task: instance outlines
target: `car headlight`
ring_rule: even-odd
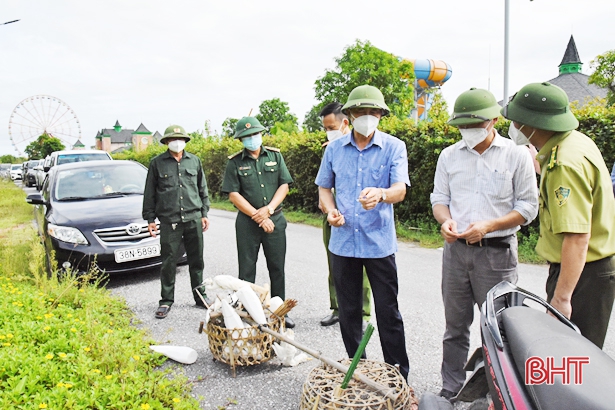
[[[53,237],[61,241],[70,243],[87,245],[88,242],[82,233],[78,229],[70,227],[59,226],[52,224],[48,224],[48,234]]]

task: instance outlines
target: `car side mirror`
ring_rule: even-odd
[[[26,196],[26,202],[33,205],[47,205],[47,203],[44,199],[42,195],[39,193],[33,193]]]
[[[43,170],[43,167],[39,165],[39,166],[34,167],[34,170]]]
[[[51,167],[49,166],[44,166],[43,168],[44,172],[48,172],[49,171]]]

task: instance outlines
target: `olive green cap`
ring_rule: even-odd
[[[347,102],[342,108],[342,112],[348,116],[348,110],[352,108],[378,108],[383,110],[383,116],[389,115],[390,110],[384,101],[384,97],[381,91],[376,87],[368,85],[364,85],[354,88],[349,94]]]
[[[161,143],[166,144],[166,140],[169,138],[174,137],[178,137],[183,138],[187,141],[186,142],[190,141],[191,138],[189,136],[186,132],[184,128],[178,125],[172,125],[168,127],[164,130],[164,135],[160,140]]]
[[[500,107],[492,93],[484,89],[472,88],[459,95],[455,102],[452,117],[448,122],[451,125],[455,126],[475,124],[494,119],[499,117],[500,113]]]
[[[265,129],[255,117],[251,117],[247,116],[249,117],[244,117],[239,120],[236,125],[234,138],[239,139],[254,134],[258,133],[265,130]]]
[[[579,126],[579,122],[571,111],[568,97],[564,90],[557,86],[547,82],[541,83],[531,83],[525,86],[515,94],[501,111],[502,115],[506,118],[524,125],[543,130],[559,132],[569,131],[575,129]]]

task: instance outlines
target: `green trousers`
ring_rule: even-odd
[[[202,224],[200,219],[197,220],[174,224],[160,223],[160,235],[162,266],[161,269],[161,299],[158,305],[166,305],[171,306],[174,302],[174,292],[178,255],[180,246],[183,242],[187,255],[190,276],[191,290],[202,284],[203,280],[204,259],[203,258],[203,237]],[[193,297],[196,302],[201,302],[199,297],[193,290]],[[198,291],[205,297],[205,290],[202,286]]]
[[[327,221],[326,216],[323,219],[323,240],[327,254],[327,258],[329,274],[328,278],[330,301],[330,307],[334,315],[338,315],[338,309],[337,298],[331,266],[331,253],[328,249],[331,233],[331,227]],[[365,270],[363,268],[363,285],[362,289],[363,297],[363,319],[369,322],[371,315],[371,286]]]
[[[239,270],[239,279],[254,283],[256,276],[256,266],[259,250],[262,245],[269,273],[271,297],[278,296],[285,301],[285,279],[286,231],[287,223],[282,212],[270,217],[275,226],[273,233],[267,233],[247,215],[238,212],[236,223],[236,236]]]

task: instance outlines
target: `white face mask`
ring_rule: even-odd
[[[490,132],[489,127],[490,123],[484,128],[465,128],[467,129],[460,128],[459,130],[462,136],[463,141],[465,142],[468,147],[472,149],[476,146],[482,142],[488,137]]]
[[[332,141],[343,136],[344,135],[342,131],[341,131],[344,127],[344,123],[343,121],[338,130],[336,130],[326,131],[326,133],[328,141]]]
[[[525,126],[523,125],[522,124],[521,128],[517,129],[514,124],[515,123],[511,122],[508,132],[509,137],[518,145],[528,145],[530,144],[530,140],[533,136],[535,132],[535,129],[532,133],[529,138],[524,135],[521,131],[521,129]]]
[[[379,118],[375,116],[371,115],[364,115],[357,118],[353,118],[352,123],[355,130],[360,134],[368,138],[377,128],[379,123]]]
[[[184,140],[175,140],[170,142],[169,141],[168,147],[172,152],[179,153],[183,151],[186,145],[186,141]]]

